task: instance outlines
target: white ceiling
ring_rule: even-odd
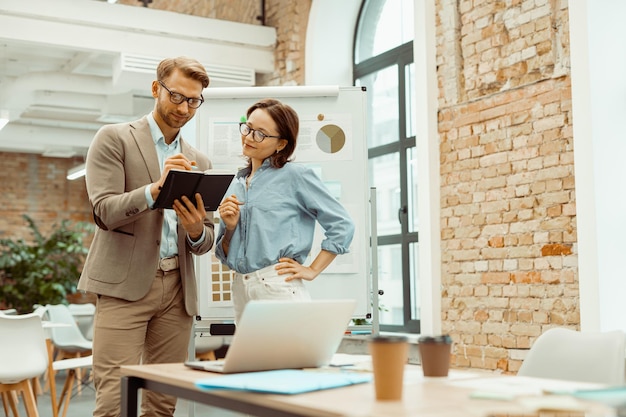
[[[186,55],[194,57],[205,65],[211,78],[210,87],[253,86],[256,74],[273,72],[276,35],[274,28],[216,20],[140,7],[112,4],[97,0],[0,0],[0,117],[9,114],[10,123],[0,131],[0,152],[24,152],[65,157],[84,155],[95,132],[102,124],[136,119],[150,111],[154,103],[150,93],[150,85],[155,76],[156,65],[164,57]]]

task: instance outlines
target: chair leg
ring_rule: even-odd
[[[1,400],[2,398],[4,413],[5,411],[5,417],[9,417],[8,403],[8,399],[6,393],[4,392],[3,391],[0,395]]]
[[[15,401],[13,397],[13,391],[10,391],[6,392],[2,392],[1,395],[4,410],[5,414],[5,417],[9,417],[9,406],[14,416],[14,417],[18,417],[18,413],[17,408]]]
[[[21,387],[22,395],[27,414],[28,417],[39,417],[39,415],[32,388],[29,380],[25,380],[17,384]]]
[[[77,373],[75,369],[70,369],[66,372],[68,372],[58,403],[57,415],[59,415],[63,407],[63,412],[62,417],[66,417],[71,397],[73,386],[74,381],[76,377]]]
[[[18,408],[17,410],[18,399],[17,394],[15,391],[11,391],[13,392],[8,393],[8,397],[10,406],[12,410],[14,417],[19,417]]]
[[[31,379],[31,385],[35,399],[36,403],[38,399],[38,396],[42,394],[43,393],[41,385],[38,377],[36,377]]]

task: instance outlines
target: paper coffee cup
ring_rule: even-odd
[[[375,391],[377,400],[400,400],[402,397],[403,387],[404,369],[408,359],[408,338],[401,336],[376,336],[369,339],[369,349],[372,359]]]
[[[431,377],[443,377],[447,376],[449,371],[452,340],[449,335],[442,335],[440,336],[423,336],[418,339],[418,348],[421,359],[421,365],[424,376]]]

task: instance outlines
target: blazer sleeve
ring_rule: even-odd
[[[86,163],[86,184],[90,202],[92,206],[95,223],[104,230],[115,230],[137,220],[137,216],[142,216],[149,210],[144,191],[146,185],[153,182],[148,161],[154,161],[156,171],[158,175],[158,158],[148,131],[148,138],[152,146],[153,158],[145,153],[150,151],[150,147],[141,148],[140,144],[134,141],[134,137],[131,132],[134,128],[128,124],[103,126],[96,134],[87,154]]]

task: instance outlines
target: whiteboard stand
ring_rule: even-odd
[[[369,273],[371,279],[370,292],[372,311],[369,316],[371,320],[369,324],[349,326],[348,330],[355,334],[365,334],[369,333],[373,336],[379,335],[379,297],[378,274],[377,229],[376,188],[371,186],[369,195],[370,211],[370,239],[371,263]]]
[[[370,228],[371,263],[372,295],[372,335],[376,337],[379,333],[379,297],[378,274],[377,229],[377,213],[376,188],[371,186],[370,191],[370,204],[371,212],[370,219],[371,223]]]

